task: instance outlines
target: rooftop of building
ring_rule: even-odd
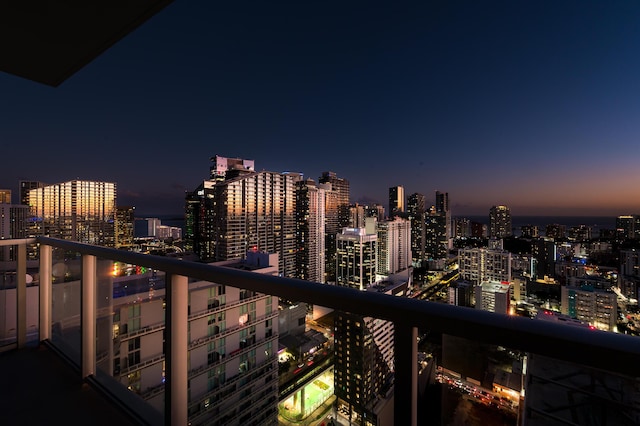
[[[483,291],[489,291],[495,293],[507,293],[511,286],[508,282],[492,281],[485,281],[480,284]]]

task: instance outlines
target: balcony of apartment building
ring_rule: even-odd
[[[520,401],[520,419],[522,424],[636,424],[640,419],[640,339],[632,336],[382,294],[262,274],[244,270],[107,248],[45,237],[0,241],[0,247],[10,247],[16,260],[3,263],[0,296],[0,369],[3,379],[2,420],[8,424],[82,423],[111,424],[235,424],[252,409],[262,412],[266,421],[275,421],[278,401],[267,381],[277,373],[277,358],[273,352],[262,358],[258,354],[277,333],[260,324],[270,324],[278,307],[259,295],[271,295],[389,321],[394,323],[395,362],[392,423],[398,425],[418,425],[419,381],[418,335],[422,331],[521,351],[527,355],[528,365]],[[122,301],[114,297],[114,283],[121,271],[154,271],[151,287]],[[208,282],[225,289],[227,299],[221,302],[215,290],[195,313],[188,288],[194,283]],[[226,346],[211,345],[215,339],[195,336],[195,320],[214,328],[224,307],[228,309],[223,327],[213,331],[211,336],[226,337]],[[263,299],[268,311],[245,314],[242,308]],[[224,376],[218,367],[233,362],[237,373]],[[39,259],[27,259],[28,247],[36,246]],[[238,333],[239,339],[230,338],[238,327],[251,332]],[[268,377],[250,388],[252,377]],[[205,386],[198,390],[197,377],[204,377]],[[431,425],[443,421],[426,414]],[[237,301],[229,300],[232,289],[237,289]],[[127,268],[114,268],[115,263],[135,266]],[[158,277],[164,277],[164,287],[157,286]],[[255,324],[257,330],[241,326]],[[196,352],[203,360],[198,365]],[[129,323],[126,331],[119,325]],[[149,311],[155,302],[157,311]]]

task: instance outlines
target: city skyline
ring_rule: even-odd
[[[628,2],[502,2],[495,1],[478,4],[471,2],[389,5],[332,2],[317,4],[247,2],[204,7],[187,1],[173,3],[56,89],[0,72],[2,126],[0,132],[5,157],[0,187],[13,190],[15,202],[19,180],[35,180],[55,184],[75,179],[116,182],[119,205],[133,205],[140,214],[182,214],[185,195],[207,179],[212,155],[255,159],[256,170],[300,172],[317,181],[325,170],[350,181],[351,202],[376,202],[386,207],[389,187],[402,185],[407,196],[418,191],[433,205],[436,190],[450,193],[452,215],[487,215],[491,205],[508,205],[513,215],[618,215],[639,213],[637,154],[640,61],[636,53],[640,40],[640,5]]]

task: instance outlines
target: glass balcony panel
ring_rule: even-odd
[[[18,280],[17,273],[17,245],[2,245],[0,249],[0,349],[15,345],[17,341],[17,284]],[[39,270],[37,261],[29,260],[26,266],[26,332],[27,344],[36,344],[38,340],[38,298]]]
[[[52,275],[51,338],[51,343],[74,363],[80,366],[81,360],[81,320],[82,282],[82,257],[80,253],[71,252],[61,248],[52,247],[52,264],[51,271]]]
[[[383,378],[385,371],[361,367],[375,359],[383,360],[390,343],[406,346],[407,341],[393,342],[394,334],[387,321],[315,306],[329,315],[306,315],[311,312],[307,305],[233,287],[233,279],[222,283],[187,277],[177,281],[181,285],[188,284],[188,297],[178,296],[182,304],[187,354],[179,363],[185,366],[189,421],[194,425],[233,419],[271,420],[284,410],[303,418],[317,401],[305,401],[328,386],[337,385],[330,393],[345,395],[336,407],[338,414],[371,423],[370,413],[360,413],[353,407],[345,407],[346,391],[355,389],[355,395],[364,395],[374,376]],[[640,380],[606,370],[616,362],[616,350],[595,369],[579,365],[580,353],[569,349],[564,361],[485,342],[482,337],[493,341],[491,328],[476,341],[427,330],[418,331],[418,423],[438,412],[441,424],[450,424],[465,403],[467,411],[473,409],[472,399],[496,410],[511,424],[526,418],[528,424],[586,424],[591,419],[604,419],[609,424],[640,424]],[[137,266],[120,265],[114,260],[98,258],[96,264],[96,313],[95,346],[96,378],[133,411],[146,407],[162,417],[164,411],[165,343],[165,310],[167,306],[165,273]],[[81,350],[82,256],[53,248],[52,342],[79,363]],[[28,267],[27,304],[34,305],[35,321],[27,314],[27,324],[37,324],[37,293],[39,277],[36,263]],[[0,290],[4,298],[1,306],[7,318],[7,295],[15,281],[15,268],[4,266]],[[182,265],[154,261],[154,267],[184,271]],[[335,363],[330,372],[321,371],[324,362],[332,356]],[[327,339],[318,344],[310,332],[316,330]],[[524,335],[538,340],[541,336],[525,327]],[[187,269],[195,275],[208,278],[201,268]],[[299,381],[312,376],[313,380],[302,388]],[[598,341],[601,332],[594,330],[594,344]],[[389,371],[401,368],[390,362]],[[117,251],[113,251],[115,257],[124,257]]]
[[[441,334],[441,344],[437,342],[438,334],[427,334],[419,346],[420,355],[419,360],[437,359],[437,363],[435,377],[441,392],[442,416],[442,424],[453,422],[461,416],[480,417],[493,424],[511,424],[516,425],[524,393],[524,388],[527,357],[526,353],[501,346],[445,334]],[[425,408],[423,415],[428,415]]]
[[[108,259],[98,258],[96,277],[96,379],[114,393],[142,418],[149,415],[156,420],[164,415],[165,352],[165,274],[147,267],[119,262]]]
[[[609,360],[603,360],[603,369],[590,368],[576,363],[559,360],[534,354],[529,354],[527,364],[527,377],[525,393],[525,407],[523,411],[527,424],[535,426],[548,425],[583,424],[611,424],[627,426],[640,424],[640,379],[614,373],[604,369],[607,362],[615,362],[615,355]],[[594,422],[594,419],[601,419],[602,423]]]

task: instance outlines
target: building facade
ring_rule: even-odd
[[[389,218],[392,218],[405,212],[405,194],[403,186],[395,186],[389,188]]]
[[[194,191],[186,194],[185,233],[186,249],[192,251],[203,261],[209,262],[236,259],[242,259],[248,251],[253,249],[279,254],[279,273],[288,277],[296,277],[296,211],[295,182],[300,178],[293,174],[264,171],[256,172],[243,169],[234,169],[226,172],[225,180],[213,180],[205,181]]]
[[[499,239],[512,236],[512,222],[511,213],[509,207],[501,205],[491,207],[489,214],[489,227],[490,237]]]
[[[504,250],[494,250],[482,248],[470,248],[468,249],[460,249],[458,252],[458,258],[460,278],[471,282],[475,284],[479,284],[486,281],[510,282],[512,278],[511,267],[512,269],[512,254]]]
[[[424,194],[414,193],[408,197],[407,208],[408,218],[410,222],[411,230],[411,241],[412,261],[413,267],[422,267],[425,260],[424,254],[425,250],[424,240],[425,242],[424,228],[426,202]]]
[[[189,283],[189,405],[188,410],[190,425],[277,425],[278,376],[277,372],[278,328],[278,302],[276,297],[202,281]],[[141,298],[137,295],[114,299],[112,328],[114,345],[112,359],[113,376],[161,412],[164,406],[164,384],[165,368],[163,343],[164,337],[164,289],[154,291],[152,296]],[[277,274],[277,255],[254,252],[248,254],[245,260],[221,262],[216,265],[272,275]],[[161,281],[165,277],[155,277]]]
[[[296,278],[317,282],[324,282],[326,265],[325,258],[325,202],[326,198],[325,192],[329,185],[325,184],[317,184],[311,179],[297,181],[296,186],[296,274]]]
[[[475,287],[475,308],[486,311],[508,315],[510,313],[511,303],[511,284],[507,282],[491,281],[484,281]]]
[[[336,279],[336,235],[340,233],[343,228],[348,226],[349,220],[350,188],[349,181],[343,178],[338,177],[335,172],[325,171],[317,181],[322,184],[329,184],[330,188],[327,186],[325,190],[325,278],[323,282],[335,283]]]
[[[76,180],[63,183],[45,186],[28,191],[28,204],[30,208],[30,221],[40,224],[39,231],[41,235],[57,238],[110,247],[115,247],[116,197],[116,183]]]
[[[390,220],[377,223],[377,228],[378,252],[377,259],[378,263],[377,268],[377,274],[386,276],[394,274],[412,267],[411,240],[411,221],[397,217],[393,220]]]
[[[135,234],[135,207],[131,206],[117,206],[116,209],[115,232],[115,248],[129,248],[133,246]]]

